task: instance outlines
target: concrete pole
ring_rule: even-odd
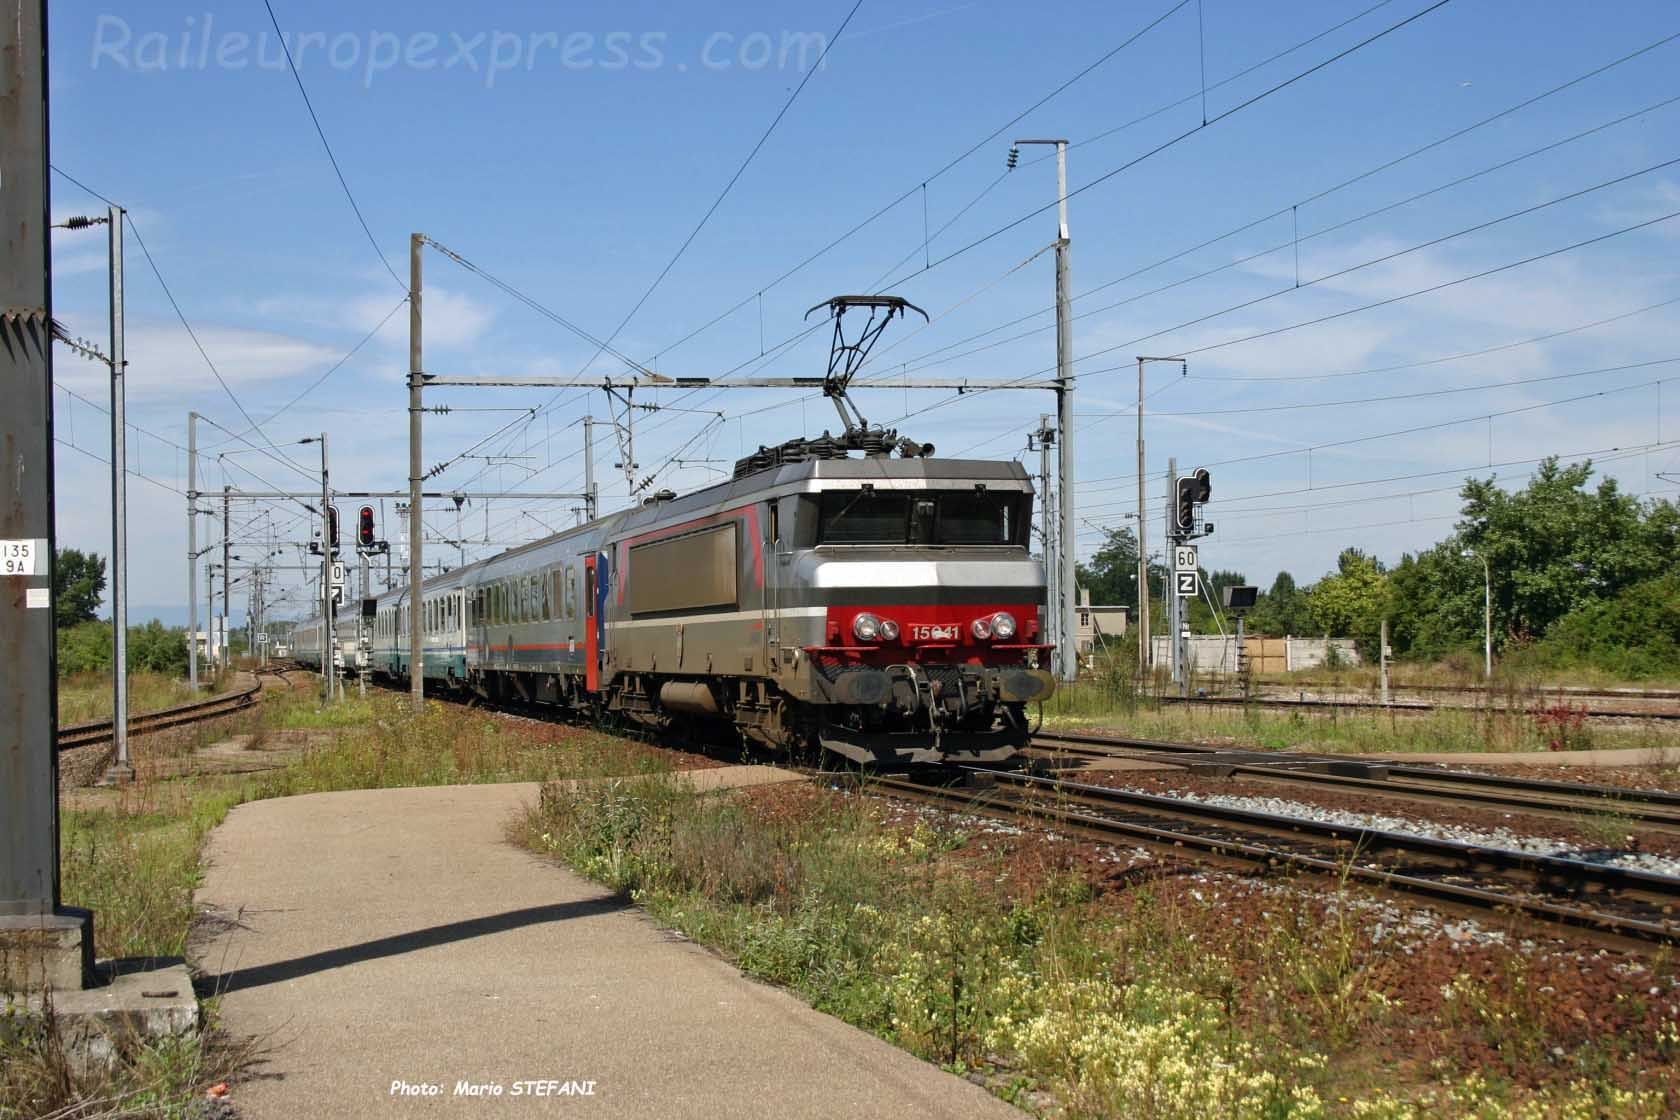
[[[1180,639],[1180,615],[1182,604],[1177,592],[1177,550],[1178,538],[1173,528],[1177,478],[1176,457],[1170,457],[1167,479],[1166,521],[1167,583],[1166,591],[1167,601],[1170,670],[1174,682],[1183,685]]]
[[[585,485],[584,494],[586,521],[591,522],[599,517],[598,492],[594,476],[593,431],[594,421],[592,417],[586,415],[583,419],[584,435]]]
[[[1491,682],[1492,662],[1491,631],[1491,568],[1484,553],[1481,557],[1484,568],[1484,680]]]
[[[1059,458],[1059,567],[1060,629],[1063,642],[1069,647],[1062,666],[1062,680],[1072,682],[1078,678],[1078,655],[1071,647],[1077,630],[1075,617],[1076,547],[1074,484],[1074,425],[1069,257],[1070,243],[1067,209],[1066,140],[1057,141],[1059,235],[1056,252],[1057,324],[1057,387]]]
[[[124,210],[114,205],[108,208],[109,258],[109,301],[111,365],[112,481],[112,520],[111,593],[113,640],[113,720],[114,760],[103,777],[103,784],[120,784],[134,780],[128,745],[128,675],[127,658],[126,451],[124,314]]]
[[[321,450],[321,495],[322,551],[321,595],[322,609],[322,668],[326,700],[331,703],[335,699],[337,675],[333,663],[333,654],[337,647],[331,575],[335,552],[332,536],[332,524],[327,432],[322,432],[319,438]]]
[[[199,685],[197,640],[198,626],[196,574],[197,552],[196,545],[197,493],[196,454],[196,430],[197,412],[188,411],[187,438],[187,573],[189,624],[188,642],[190,687],[195,693]]]
[[[422,361],[422,255],[424,235],[415,232],[411,237],[410,256],[411,276],[409,296],[410,310],[409,443],[410,460],[409,483],[409,608],[410,688],[413,709],[418,714],[424,707],[422,620],[420,608],[423,584],[422,449],[423,366]]]
[[[1145,358],[1138,357],[1137,433],[1136,445],[1137,467],[1137,516],[1138,572],[1139,674],[1147,674],[1152,660],[1152,646],[1150,634],[1150,597],[1148,581],[1148,557],[1146,541],[1144,412],[1144,380]]]
[[[1386,617],[1381,620],[1379,641],[1380,685],[1380,700],[1382,705],[1387,706],[1390,702],[1389,655],[1388,622]]]
[[[56,664],[53,594],[55,531],[54,523],[49,166],[46,3],[16,0],[0,23],[0,152],[4,152],[5,179],[0,201],[0,380],[7,395],[0,416],[0,492],[6,496],[0,507],[0,912],[0,988],[39,988],[43,979],[61,987],[80,987],[92,965],[91,914],[60,908]],[[13,937],[35,952],[10,952]]]
[[[213,680],[216,670],[214,646],[215,639],[214,606],[214,563],[207,562],[205,566],[206,572],[206,610],[205,617],[206,639],[205,647],[206,655],[206,668]]]
[[[358,670],[358,697],[365,699],[366,693],[367,662],[369,659],[364,656],[369,650],[371,643],[367,629],[368,625],[361,607],[361,602],[371,595],[371,591],[369,583],[370,577],[367,553],[358,547],[359,565],[359,582],[360,594],[357,604],[356,613],[358,642],[357,643],[358,655],[363,661]]]
[[[230,487],[223,487],[222,531],[222,569],[223,580],[221,626],[218,642],[219,652],[219,663],[225,668],[231,668],[231,642],[229,626],[231,574]]]
[[[1064,655],[1059,593],[1060,570],[1054,497],[1052,492],[1051,451],[1055,433],[1049,414],[1041,414],[1039,427],[1033,436],[1038,440],[1040,454],[1039,485],[1041,504],[1040,517],[1047,587],[1044,642],[1054,647],[1054,655],[1058,660]]]

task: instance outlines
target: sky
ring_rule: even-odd
[[[1012,139],[1067,137],[1078,548],[1084,558],[1136,510],[1137,355],[1186,357],[1145,368],[1146,485],[1151,549],[1159,547],[1168,460],[1214,477],[1201,563],[1267,584],[1280,569],[1310,582],[1353,545],[1392,562],[1451,531],[1467,475],[1520,487],[1540,456],[1590,457],[1631,492],[1671,498],[1680,484],[1680,36],[1680,14],[1670,2],[1525,0],[1159,0],[663,5],[636,3],[339,4],[270,0],[337,166],[335,170],[261,1],[157,3],[123,9],[59,2],[50,20],[53,219],[104,212],[94,190],[128,209],[126,324],[131,618],[181,619],[186,597],[186,413],[200,412],[201,489],[252,489],[318,490],[319,449],[297,441],[327,432],[335,487],[397,491],[407,480],[408,243],[420,231],[476,267],[424,250],[425,370],[436,375],[622,376],[634,362],[668,376],[820,375],[829,329],[805,311],[838,293],[888,291],[930,313],[889,327],[852,394],[863,415],[956,456],[1039,461],[1026,436],[1055,401],[1036,388],[966,394],[902,388],[904,377],[1038,380],[1054,370],[1055,162],[1034,145],[1007,171]],[[582,417],[594,416],[603,509],[632,501],[606,393],[574,389],[440,388],[428,392],[423,457],[439,492],[573,494],[583,487]],[[725,477],[741,453],[839,425],[827,400],[787,389],[637,393],[634,482],[686,492]],[[109,387],[105,368],[61,346],[56,353],[58,543],[107,554],[110,540]],[[429,502],[430,559],[472,559],[574,523],[575,498]],[[108,347],[105,232],[99,228],[54,233],[54,314],[73,334]],[[299,569],[308,516],[298,503],[233,501],[234,554]],[[303,573],[279,570],[272,615],[304,613]],[[389,501],[380,534],[399,539]]]

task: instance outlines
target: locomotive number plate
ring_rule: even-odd
[[[959,627],[953,623],[949,625],[911,625],[910,632],[912,639],[918,641],[956,641],[959,636]]]

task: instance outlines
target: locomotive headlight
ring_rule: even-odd
[[[975,619],[971,624],[971,632],[976,639],[985,640],[992,636],[992,620],[989,616]]]
[[[1006,641],[1014,637],[1017,632],[1017,624],[1015,618],[1007,612],[1000,612],[991,617],[991,630],[994,637]]]
[[[882,635],[882,621],[874,615],[866,612],[858,614],[854,620],[853,627],[854,634],[859,640],[870,642],[878,640]]]
[[[879,635],[882,641],[895,641],[899,637],[900,631],[899,623],[890,619],[882,619],[879,625]]]

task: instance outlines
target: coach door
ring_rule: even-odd
[[[601,670],[604,647],[604,619],[607,585],[607,569],[605,553],[590,553],[585,558],[584,616],[585,639],[585,673],[587,690],[594,692],[601,689]]]
[[[765,531],[767,549],[771,558],[764,566],[763,593],[765,598],[763,618],[764,649],[763,654],[765,671],[776,671],[781,641],[781,600],[783,576],[782,567],[783,546],[780,519],[780,503],[776,498],[766,502],[767,513]]]

